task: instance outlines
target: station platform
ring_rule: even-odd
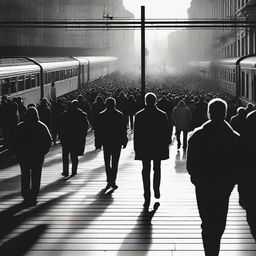
[[[200,222],[195,197],[194,188],[186,171],[186,155],[182,150],[177,151],[176,143],[170,146],[170,159],[162,162],[162,174],[160,207],[155,211],[151,212],[151,218],[143,212],[143,191],[141,173],[141,162],[134,160],[132,133],[129,133],[129,142],[127,148],[122,151],[121,156],[117,181],[118,189],[114,191],[104,191],[106,184],[103,156],[103,150],[94,151],[93,134],[88,135],[85,155],[81,157],[77,176],[67,179],[61,176],[62,168],[61,149],[60,145],[53,146],[51,150],[46,157],[43,169],[41,190],[37,206],[26,209],[21,209],[19,204],[22,200],[20,193],[20,170],[18,164],[0,170],[0,255],[59,256],[77,255],[96,256],[183,256],[204,256],[201,234]],[[220,256],[256,256],[256,245],[251,235],[247,224],[244,210],[239,206],[237,190],[234,189],[230,203],[228,219],[226,230],[222,240]],[[156,201],[152,201],[150,208],[152,210]]]

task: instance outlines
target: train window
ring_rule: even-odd
[[[18,91],[20,91],[24,90],[24,76],[20,76],[19,78],[18,76]]]
[[[241,83],[241,96],[245,96],[245,72],[242,72]]]
[[[10,85],[10,91],[11,93],[15,93],[17,91],[16,84],[17,86],[16,77],[12,78],[11,77],[9,81]]]
[[[249,75],[250,74],[246,73],[246,98],[249,98]]]
[[[64,70],[60,70],[62,71],[59,71],[59,80],[64,80],[65,78],[64,74]]]
[[[46,71],[44,74],[44,83],[47,83],[47,76],[48,76]]]
[[[9,94],[9,87],[10,89],[9,83],[9,79],[5,79],[3,80],[2,81],[2,88],[1,93],[2,95],[6,95]]]
[[[32,88],[36,87],[36,83],[37,79],[36,76],[38,75],[31,75],[31,88]]]
[[[254,78],[252,84],[252,100],[255,101],[256,99],[256,90],[255,86],[256,82],[256,74],[254,74]]]
[[[60,73],[61,72],[57,71],[55,73],[55,81],[59,81],[60,79]]]
[[[236,71],[237,70],[233,69],[233,83],[236,83]]]
[[[29,75],[25,77],[25,89],[30,89],[31,87],[31,76]]]
[[[52,73],[50,71],[47,75],[47,83],[51,83],[52,79]]]

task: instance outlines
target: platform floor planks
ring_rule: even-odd
[[[199,256],[204,255],[200,232],[200,220],[198,214],[193,187],[185,170],[186,156],[182,151],[177,151],[175,142],[170,148],[170,159],[162,162],[162,177],[160,206],[151,220],[143,214],[143,197],[140,161],[134,161],[132,134],[129,133],[129,143],[126,149],[122,151],[117,183],[120,188],[105,195],[103,189],[106,184],[102,150],[98,151],[94,150],[92,134],[89,134],[85,154],[80,160],[78,176],[65,180],[60,175],[62,170],[61,151],[60,145],[54,146],[46,157],[42,177],[42,187],[37,207],[20,211],[19,206],[21,199],[19,192],[20,186],[20,173],[17,165],[0,170],[0,206],[1,216],[7,211],[15,214],[5,222],[1,218],[0,245],[0,252],[9,255],[21,255],[16,252],[21,251],[30,256],[66,256],[71,255],[102,256],[129,256],[133,255],[144,256]],[[220,256],[256,256],[256,246],[249,231],[244,212],[238,204],[238,196],[235,188],[231,199],[227,227],[222,240]],[[152,211],[155,201],[151,205]]]

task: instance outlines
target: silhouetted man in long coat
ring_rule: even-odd
[[[239,136],[224,119],[225,119],[227,111],[227,106],[226,102],[220,99],[213,99],[208,105],[208,115],[211,119],[195,131],[189,141],[187,160],[187,169],[191,177],[191,182],[195,185],[197,201],[200,217],[202,221],[202,237],[206,256],[217,256],[219,253],[221,237],[225,229],[227,213],[228,213],[229,199],[231,193],[237,181],[239,168],[237,160],[239,159],[238,150],[240,146],[240,140]]]
[[[160,188],[161,166],[161,160],[169,159],[169,145],[171,142],[170,131],[167,117],[166,113],[160,110],[156,106],[156,96],[152,93],[148,93],[145,98],[146,102],[146,107],[142,110],[137,113],[135,117],[134,138],[135,160],[142,160],[143,167],[142,174],[144,190],[144,197],[145,201],[144,204],[145,208],[149,208],[151,196],[150,187],[150,178],[151,160],[153,160],[153,166],[154,174],[153,185],[155,198],[160,199]]]
[[[36,108],[32,107],[27,110],[27,111],[24,117],[24,122],[19,123],[16,133],[15,138],[15,150],[17,154],[19,161],[21,169],[21,194],[24,199],[24,203],[31,206],[37,204],[37,198],[40,188],[42,167],[44,160],[45,154],[49,151],[51,144],[51,137],[48,129],[46,125],[39,121],[39,117]]]
[[[249,113],[246,119],[245,123],[245,127],[243,139],[244,144],[243,153],[244,151],[243,165],[241,169],[241,175],[242,173],[241,179],[239,183],[239,189],[240,195],[243,200],[243,205],[246,211],[247,215],[247,220],[251,230],[251,233],[256,241],[256,167],[255,169],[256,163],[255,159],[256,147],[256,111],[252,111],[254,112]]]
[[[67,177],[69,174],[69,154],[71,159],[72,165],[72,176],[75,176],[77,174],[78,162],[78,156],[83,156],[85,147],[88,127],[87,115],[82,110],[78,108],[78,101],[74,100],[71,104],[70,109],[63,113],[61,125],[60,130],[60,138],[62,146],[63,168],[62,176]]]
[[[118,165],[122,147],[125,148],[127,144],[128,140],[127,135],[126,121],[124,116],[121,112],[116,109],[116,102],[114,98],[108,98],[105,103],[106,105],[106,110],[105,110],[99,114],[99,142],[103,147],[105,166],[107,178],[107,185],[106,189],[111,188],[117,189],[116,181],[118,169]]]

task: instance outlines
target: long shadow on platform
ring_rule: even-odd
[[[54,206],[60,201],[66,198],[72,194],[73,193],[68,193],[63,195],[56,198],[50,200],[38,206],[28,210],[25,212],[18,215],[14,215],[21,211],[26,209],[26,207],[22,203],[14,205],[5,210],[1,212],[0,213],[0,228],[1,226],[0,233],[0,239],[1,239],[7,234],[13,230],[18,226],[31,217],[33,217],[45,211],[54,205]]]
[[[129,248],[131,239],[133,239],[137,240],[137,243],[142,244],[144,245],[143,250],[140,250],[139,254],[140,256],[145,255],[147,255],[149,250],[152,243],[152,232],[153,230],[151,221],[154,216],[160,205],[159,203],[155,203],[154,208],[154,210],[150,211],[150,212],[144,209],[142,211],[138,217],[137,222],[132,230],[124,239],[118,251],[119,251],[118,256],[123,256],[124,251],[134,251],[134,248]]]
[[[43,225],[39,225],[31,229],[26,231],[19,235],[11,239],[4,243],[0,246],[0,255],[5,255],[18,256],[24,255],[35,243],[45,231],[46,230],[48,225],[44,224]]]
[[[91,204],[87,205],[82,209],[85,213],[87,209],[97,209],[97,211],[93,212],[87,224],[80,224],[78,228],[74,229],[70,229],[70,232],[67,232],[62,236],[61,241],[63,244],[63,241],[70,239],[81,232],[82,231],[88,228],[91,224],[92,223],[103,214],[108,207],[112,204],[114,200],[112,196],[114,189],[109,190],[108,192],[104,189],[103,189],[96,195],[96,198]],[[70,221],[71,223],[75,223],[77,220],[75,215]],[[59,251],[59,255],[63,254]],[[57,253],[56,251],[56,255],[58,255]]]
[[[59,179],[41,188],[40,193],[41,196],[43,193],[47,193],[53,191],[59,190],[67,185],[66,181],[63,179]],[[13,199],[18,196],[20,196],[20,192],[21,191],[17,192],[10,193],[0,197],[0,201],[3,200],[8,200]],[[17,186],[20,186],[20,181],[18,185],[17,183]]]
[[[61,178],[41,188],[39,196],[45,194],[43,193],[55,192],[62,189],[64,187],[68,186],[67,181],[66,183],[67,180],[73,178],[71,177],[70,177],[66,179]],[[105,173],[105,171],[104,166],[103,166],[93,169],[90,170],[90,174],[83,185],[82,184],[83,187],[87,186],[89,182],[94,180],[101,175]],[[16,197],[20,196],[20,191],[16,192],[14,192],[4,195],[0,197],[0,201],[8,200],[13,199]],[[83,176],[83,172],[79,172],[75,178],[79,178],[82,174]],[[19,182],[16,187],[18,186],[19,188],[20,184],[20,180]],[[16,177],[20,179],[20,175],[16,175],[18,176]]]

